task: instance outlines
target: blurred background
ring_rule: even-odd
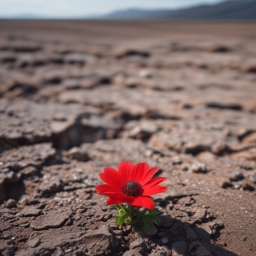
[[[3,115],[1,125],[2,147],[8,147],[50,141],[58,148],[68,149],[84,142],[94,142],[99,139],[107,139],[121,137],[137,137],[146,141],[157,131],[164,129],[163,124],[156,124],[154,120],[203,120],[209,116],[211,121],[223,123],[225,118],[214,112],[207,111],[226,110],[243,111],[247,113],[256,112],[255,93],[255,74],[256,70],[255,53],[255,35],[256,1],[252,0],[209,1],[193,0],[125,1],[110,0],[106,1],[59,0],[55,1],[35,0],[0,0],[0,84],[0,97],[5,100],[5,104],[11,105],[17,102],[37,107],[24,107],[25,116],[30,116],[31,120],[23,121],[19,126],[12,120]],[[82,110],[84,106],[97,108],[83,115],[77,110],[70,110],[70,105]],[[144,125],[140,120],[147,120],[154,123]],[[48,124],[42,127],[42,120],[47,119]],[[65,119],[58,121],[58,113]],[[60,140],[59,133],[64,139]]]
[[[255,94],[255,77],[256,67],[255,56],[256,50],[255,43],[256,31],[255,27],[256,9],[256,1],[252,0],[209,1],[194,0],[124,1],[105,1],[59,0],[55,1],[1,0],[0,5],[0,84],[0,95],[5,105],[24,104],[24,113],[16,118],[23,121],[17,126],[11,117],[2,116],[1,128],[2,138],[1,143],[4,148],[47,141],[53,142],[58,149],[67,149],[85,142],[94,142],[98,140],[125,137],[137,138],[147,141],[157,131],[165,129],[162,120],[182,120],[181,124],[189,120],[207,120],[211,122],[218,122],[227,129],[224,115],[226,109],[235,113],[256,113]],[[84,106],[94,108],[89,110],[83,114]],[[41,124],[43,119],[47,120],[44,128]],[[151,122],[144,125],[144,120]],[[64,120],[55,116],[59,114]],[[154,122],[161,119],[160,124]]]

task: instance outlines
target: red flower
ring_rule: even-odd
[[[114,169],[109,167],[104,169],[104,173],[100,173],[99,175],[102,180],[108,184],[99,185],[95,188],[97,192],[102,195],[108,196],[107,203],[108,205],[126,203],[138,207],[144,207],[150,209],[154,209],[154,201],[148,196],[164,192],[167,190],[167,187],[157,185],[162,182],[167,178],[161,177],[151,179],[155,173],[160,169],[156,167],[150,170],[149,169],[149,165],[145,163],[140,163],[134,166],[129,162],[121,162],[118,167],[118,172]]]

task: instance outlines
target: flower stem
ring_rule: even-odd
[[[131,224],[133,224],[133,217],[134,207],[132,206],[133,205],[127,204],[128,206],[129,211],[130,209],[130,216]]]

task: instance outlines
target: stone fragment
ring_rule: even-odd
[[[139,74],[140,77],[147,78],[151,78],[152,76],[152,72],[149,70],[141,70]]]
[[[164,244],[167,244],[169,241],[170,240],[166,237],[162,237],[161,241],[163,245]]]
[[[66,213],[62,212],[55,211],[51,211],[45,215],[42,219],[31,222],[31,224],[30,226],[35,230],[42,230],[50,228],[55,228],[59,227],[64,224],[67,219],[68,221],[69,216]]]
[[[134,249],[138,248],[140,253],[145,253],[147,250],[147,246],[144,240],[140,238],[140,239],[135,240],[135,241],[130,244],[130,249]]]
[[[216,232],[220,229],[218,228],[222,228],[223,227],[223,223],[222,222],[214,221],[213,222],[209,222],[204,225],[205,228],[204,228],[209,235],[213,235],[217,233]]]
[[[221,188],[225,188],[232,187],[232,184],[228,181],[224,180],[220,180],[219,182],[218,180],[218,184]]]
[[[39,167],[43,164],[48,160],[54,158],[57,151],[53,148],[51,143],[40,143],[42,144],[37,144],[29,146],[23,146],[9,150],[4,151],[0,156],[0,160],[3,164],[2,166],[10,169],[16,172],[20,170],[29,166]]]
[[[198,209],[197,209],[194,215],[193,214],[193,218],[195,219],[195,221],[201,222],[205,219],[206,215],[206,212],[208,212],[204,209],[200,208]]]
[[[82,250],[78,250],[76,251],[75,251],[73,255],[76,256],[86,256],[86,255]]]
[[[172,256],[172,252],[169,247],[165,245],[166,246],[157,246],[157,248],[148,256]]]
[[[0,172],[0,202],[6,198],[7,196],[8,186],[12,185],[10,184],[15,184],[19,181],[20,177],[20,175],[13,172],[14,171],[9,171],[6,167],[6,171],[4,172]]]
[[[20,215],[23,217],[36,216],[38,216],[40,213],[41,215],[41,210],[34,207],[26,207],[24,208],[23,208],[21,212],[20,211]]]
[[[186,254],[187,247],[185,242],[181,241],[177,242],[172,245],[172,256],[185,256]]]
[[[230,151],[230,147],[227,145],[228,144],[222,141],[220,141],[216,143],[212,146],[212,152],[217,155],[221,155],[225,153],[225,152],[229,152]]]
[[[195,255],[198,256],[212,256],[212,255],[205,247],[201,246],[200,248],[199,246],[195,252]]]
[[[39,238],[35,238],[31,240],[30,240],[27,245],[28,245],[28,247],[34,248],[38,246],[40,243],[41,242]]]
[[[244,177],[243,173],[242,173],[238,171],[236,172],[234,172],[230,177],[230,181],[238,181],[244,179]]]
[[[203,246],[199,241],[195,241],[191,243],[190,243],[188,247],[189,251],[196,250],[198,247]]]
[[[149,145],[154,147],[158,149],[170,149],[174,150],[178,152],[190,153],[196,155],[202,152],[208,151],[212,153],[213,147],[216,143],[216,141],[221,142],[223,141],[223,137],[221,132],[214,130],[205,130],[198,132],[194,129],[185,131],[181,130],[174,130],[170,132],[168,131],[160,131],[152,135],[149,141]],[[229,144],[231,145],[238,142],[236,137],[230,137]]]
[[[247,181],[245,182],[244,182],[241,188],[244,190],[254,191],[255,189],[255,187],[251,184],[249,184],[251,183]]]
[[[195,163],[197,164],[193,164],[191,167],[192,172],[197,173],[205,173],[207,170],[205,164],[199,163]]]
[[[184,206],[188,206],[192,205],[195,201],[192,197],[185,197],[181,198],[178,202],[178,204],[180,204]]]
[[[25,168],[20,171],[21,174],[27,177],[28,176],[32,176],[36,174],[37,172],[37,168],[33,166],[29,166]]]
[[[156,225],[151,225],[150,230],[148,234],[148,235],[153,236],[151,235],[156,235],[158,231],[156,227],[154,226]]]
[[[13,199],[8,199],[8,201],[6,203],[6,207],[9,208],[16,207],[17,201]]]
[[[169,229],[169,233],[173,236],[175,236],[184,235],[184,229],[183,224],[179,222],[175,222],[173,226]]]
[[[134,49],[120,48],[116,48],[115,50],[114,48],[112,55],[113,53],[113,56],[119,59],[119,58],[123,58],[128,56],[132,56],[137,55],[135,56],[149,57],[150,55],[150,53],[146,51]]]
[[[173,165],[178,165],[182,164],[183,161],[182,160],[180,157],[177,156],[173,158],[172,161]]]
[[[114,251],[118,250],[119,244],[115,239],[116,239],[111,230],[109,226],[103,225],[100,229],[92,231],[91,231],[83,236],[77,240],[76,244],[85,244],[88,249],[90,250],[90,254],[95,255],[99,255],[107,253],[111,255],[113,255],[113,251]]]
[[[87,154],[86,150],[85,150],[82,148],[76,147],[71,148],[69,151],[63,153],[64,156],[70,159],[74,159],[82,161],[86,161],[89,160],[88,154]]]
[[[63,183],[61,179],[59,178],[61,177],[54,176],[52,177],[50,177],[50,179],[46,181],[44,181],[40,184],[39,189],[40,190],[45,194],[48,193],[57,192],[63,189]]]
[[[174,223],[174,220],[170,217],[172,216],[166,215],[162,215],[164,216],[160,216],[161,223],[161,227],[162,226],[166,228],[172,227]]]
[[[197,236],[193,229],[189,227],[186,228],[185,237],[186,235],[186,240],[191,241],[193,241],[197,239]]]
[[[124,256],[142,256],[142,254],[136,250],[130,250],[126,251],[123,255]]]

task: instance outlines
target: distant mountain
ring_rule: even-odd
[[[42,16],[26,13],[21,14],[13,16],[6,16],[0,18],[11,19],[96,19],[103,20],[101,19],[114,20],[170,20],[174,19],[181,20],[187,20],[191,19],[195,20],[206,19],[216,20],[227,19],[233,19],[256,20],[256,0],[228,0],[217,4],[202,4],[197,6],[186,8],[172,10],[170,9],[158,9],[154,10],[138,9],[134,8],[125,10],[121,10],[113,12],[109,14],[103,15],[99,15],[99,14],[76,17],[59,17],[42,15]]]
[[[99,17],[102,19],[132,20],[137,19],[137,20],[154,19],[214,19],[256,19],[256,0],[231,0],[212,5],[206,4],[199,5],[194,7],[186,8],[175,10],[154,10],[132,9],[116,11],[106,15]]]

